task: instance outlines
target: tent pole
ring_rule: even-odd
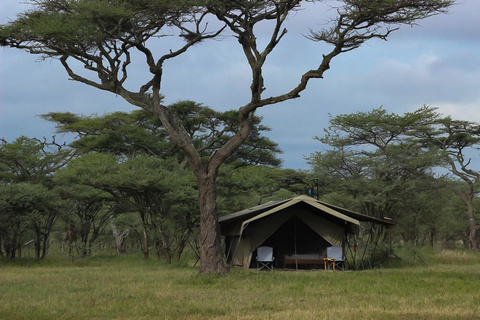
[[[226,261],[228,262],[229,257],[230,255],[233,243],[232,244],[232,239],[230,239],[228,248],[226,256]],[[226,243],[226,239],[227,239],[225,236],[225,241]]]
[[[358,242],[358,235],[354,235],[353,237],[354,243],[354,258],[353,256],[354,266],[356,270],[357,268],[357,258]]]
[[[296,233],[296,217],[294,217],[294,248],[296,268],[297,272],[298,270],[298,263],[297,250]]]

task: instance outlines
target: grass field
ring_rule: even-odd
[[[49,257],[46,261],[32,263],[28,268],[26,260],[10,262],[0,261],[0,319],[480,319],[480,253],[469,253],[461,251],[438,251],[424,257],[425,264],[394,269],[381,269],[365,271],[328,272],[322,271],[279,271],[269,272],[233,269],[225,277],[199,276],[198,269],[187,265],[166,265],[156,261],[145,261],[136,256],[97,255],[72,262],[63,257]]]

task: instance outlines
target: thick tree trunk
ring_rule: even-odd
[[[205,274],[225,274],[228,270],[223,261],[223,256],[221,248],[221,238],[220,227],[218,221],[216,198],[216,176],[212,175],[197,175],[199,186],[200,225],[200,258],[201,264],[200,273]]]

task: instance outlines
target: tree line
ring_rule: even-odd
[[[199,217],[198,186],[181,149],[169,140],[158,118],[146,111],[138,110],[130,113],[118,112],[101,116],[81,116],[69,113],[49,113],[41,117],[56,124],[58,133],[68,134],[72,141],[68,144],[60,144],[54,139],[50,141],[21,137],[10,143],[4,140],[0,150],[1,182],[0,219],[0,256],[10,258],[15,257],[29,238],[35,238],[35,254],[38,259],[44,258],[48,250],[50,235],[55,226],[65,235],[63,239],[70,249],[70,254],[83,256],[91,254],[93,246],[107,230],[112,233],[118,253],[126,253],[125,238],[130,234],[135,234],[145,259],[149,258],[152,250],[167,261],[178,260],[188,243],[197,249]],[[254,118],[255,125],[245,144],[231,156],[219,174],[219,210],[224,214],[252,206],[265,199],[291,195],[302,189],[306,173],[279,169],[281,162],[278,157],[280,150],[276,144],[261,133],[270,129],[260,124],[260,118]],[[220,113],[191,101],[182,101],[168,107],[182,113],[192,139],[205,156],[215,151],[216,145],[231,134],[235,128],[236,111]],[[210,138],[215,135],[219,138],[215,141]]]
[[[480,177],[480,169],[478,161],[478,149],[480,141],[480,126],[472,122],[445,117],[438,113],[435,108],[425,106],[415,111],[400,115],[389,113],[384,108],[378,108],[368,112],[362,112],[332,116],[323,136],[315,137],[318,141],[330,147],[323,151],[314,153],[307,158],[314,175],[320,177],[328,192],[325,196],[327,201],[332,201],[357,210],[362,213],[379,218],[388,218],[397,223],[398,241],[415,243],[426,242],[432,245],[440,239],[460,240],[470,249],[479,250],[478,233],[480,226],[478,219],[478,197]]]
[[[0,148],[0,257],[12,259],[20,255],[25,242],[33,238],[35,257],[42,260],[48,252],[53,230],[60,234],[72,257],[90,255],[99,241],[109,234],[108,241],[121,254],[126,252],[126,238],[132,238],[146,260],[153,254],[167,262],[178,261],[187,246],[198,252],[199,227],[198,184],[188,167],[183,152],[168,137],[158,118],[142,109],[128,113],[120,112],[99,116],[82,116],[69,113],[50,113],[42,116],[45,120],[55,122],[58,133],[69,134],[72,142],[60,144],[54,139],[33,139],[22,136],[10,143],[3,139]],[[479,249],[478,194],[480,171],[475,157],[480,139],[480,125],[441,116],[434,108],[423,107],[415,111],[398,115],[379,108],[370,111],[332,116],[324,134],[314,138],[327,147],[306,157],[311,169],[307,171],[280,169],[279,146],[262,134],[270,128],[261,125],[261,118],[255,118],[255,125],[248,140],[222,167],[219,174],[218,203],[220,215],[232,213],[267,201],[291,197],[309,191],[306,186],[316,180],[320,199],[374,217],[392,219],[395,224],[394,242],[421,245],[460,242],[469,249]],[[220,113],[192,101],[182,101],[168,107],[183,113],[193,140],[208,155],[215,148],[208,137],[221,130],[226,139],[234,130],[236,114],[231,111]]]

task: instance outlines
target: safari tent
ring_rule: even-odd
[[[256,249],[261,246],[273,247],[276,267],[286,267],[295,259],[296,267],[306,264],[322,263],[327,254],[327,247],[340,247],[344,257],[346,250],[346,240],[348,235],[354,235],[358,233],[360,221],[366,221],[389,224],[382,220],[373,218],[319,201],[305,195],[281,201],[270,202],[219,218],[222,233],[224,237],[227,262],[233,266],[248,268],[255,266]]]

